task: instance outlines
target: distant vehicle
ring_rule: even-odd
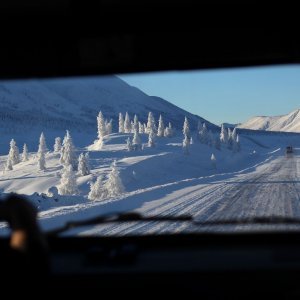
[[[293,153],[293,147],[291,146],[287,146],[286,149],[286,154],[290,154]]]

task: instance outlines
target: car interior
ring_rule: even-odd
[[[115,293],[138,292],[156,295],[161,291],[175,294],[179,292],[192,293],[202,298],[237,299],[264,297],[298,298],[300,294],[300,232],[259,232],[227,234],[223,233],[208,233],[113,236],[66,236],[58,232],[44,233],[37,226],[37,211],[17,194],[0,202],[0,220],[8,222],[11,229],[9,236],[0,238],[1,264],[6,274],[4,288],[27,283],[28,291],[32,292],[32,283],[52,291],[58,289],[74,294],[81,290]],[[44,7],[37,1],[30,1],[28,5],[4,3],[0,5],[2,13],[1,24],[4,29],[0,50],[0,78],[4,80],[35,78],[65,77],[177,70],[200,70],[300,63],[300,39],[291,32],[283,29],[247,28],[201,28],[197,31],[170,31],[164,30],[150,31],[139,27],[140,31],[117,27],[115,23],[119,17],[122,22],[134,15],[137,21],[142,19],[148,7],[128,6],[112,1],[102,1],[96,8],[70,1],[47,1]],[[130,220],[145,222],[152,221],[135,214],[125,214],[112,219],[89,220],[90,224],[100,222],[124,222]],[[16,19],[20,25],[6,30]],[[167,222],[189,221],[187,218],[171,220]],[[148,9],[155,14],[155,8]],[[70,229],[75,224],[69,224]]]

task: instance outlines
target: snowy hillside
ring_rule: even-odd
[[[201,118],[191,114],[161,98],[147,95],[138,89],[129,85],[116,76],[98,77],[41,80],[3,81],[0,84],[0,153],[5,154],[8,150],[8,143],[12,137],[21,145],[26,142],[30,151],[36,151],[37,143],[41,130],[45,133],[49,142],[53,144],[55,136],[63,136],[68,128],[78,140],[77,144],[81,146],[82,137],[86,140],[86,135],[90,135],[88,142],[92,143],[95,137],[96,119],[97,114],[101,110],[107,119],[113,118],[113,130],[117,130],[118,112],[128,112],[131,118],[137,113],[140,121],[146,122],[148,113],[151,110],[157,120],[161,113],[166,123],[171,122],[174,128],[181,129],[185,115],[189,118],[192,129],[197,127],[198,120],[205,121]],[[218,128],[205,120],[208,128]]]
[[[238,126],[238,128],[241,128],[257,130],[277,131],[290,132],[300,132],[300,109],[298,109],[286,115],[276,116],[260,116],[254,117],[243,123]]]

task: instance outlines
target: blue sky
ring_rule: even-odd
[[[300,66],[295,65],[287,66],[245,68],[192,71],[145,73],[122,75],[117,75],[129,84],[137,87],[149,95],[159,96],[188,111],[197,114],[214,123],[219,124],[223,122],[236,123],[243,122],[253,116],[262,115],[278,115],[285,114],[300,107]]]

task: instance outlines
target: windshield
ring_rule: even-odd
[[[2,199],[12,192],[26,196],[38,209],[40,226],[45,230],[53,230],[71,221],[83,220],[108,214],[135,212],[147,217],[170,217],[191,216],[195,222],[188,219],[178,220],[151,219],[147,222],[136,220],[89,226],[81,226],[67,233],[71,235],[109,235],[208,232],[218,232],[300,230],[300,225],[289,221],[300,217],[300,133],[300,66],[279,66],[206,71],[192,71],[170,72],[67,78],[0,81],[0,190]],[[6,233],[6,223],[0,223],[0,234]]]

